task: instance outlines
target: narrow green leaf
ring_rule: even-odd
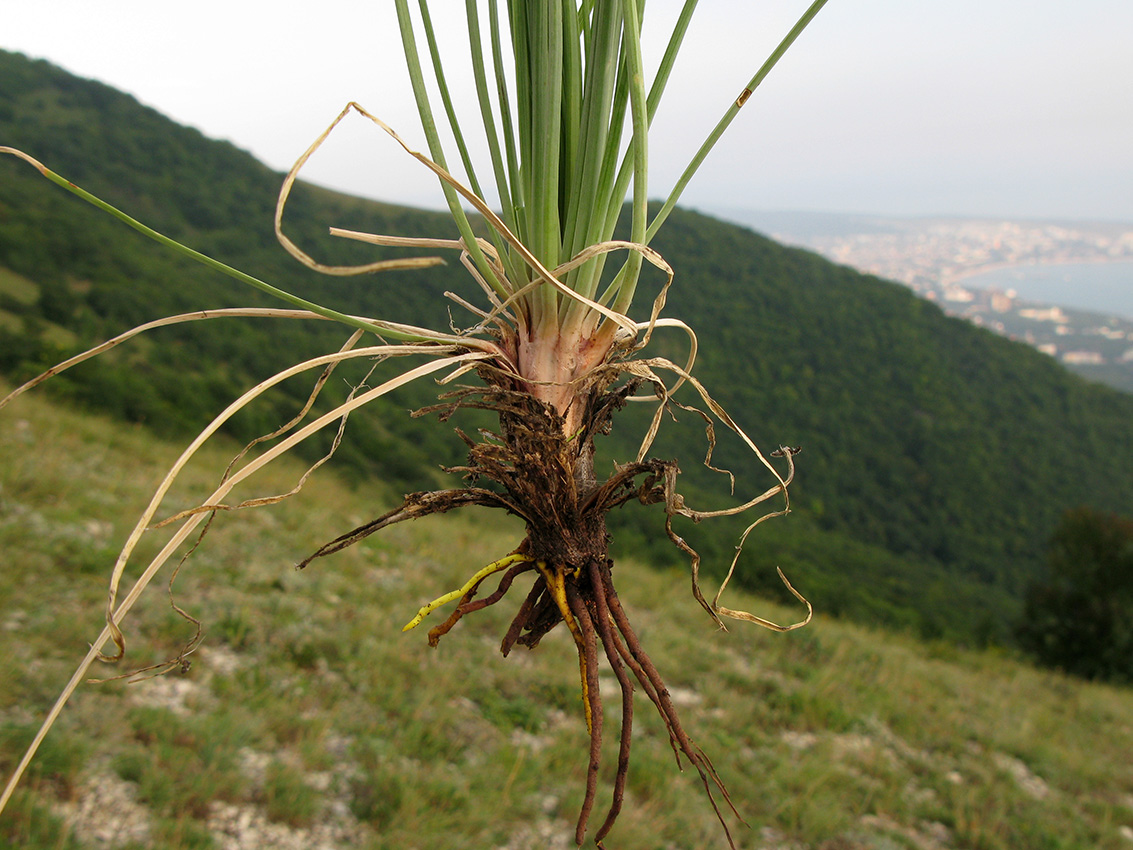
[[[646,241],[652,238],[674,208],[685,188],[706,157],[750,96],[828,0],[815,0],[764,63],[730,107],[702,145],[679,179],[668,197],[648,228]]]
[[[407,0],[395,0],[402,42],[419,115],[433,161],[447,170],[443,148],[433,116],[426,88]],[[480,248],[456,191],[442,180],[441,185],[451,214],[470,255],[480,272],[499,295],[505,298],[509,295],[508,287],[500,280]]]
[[[187,246],[151,228],[45,167],[38,166],[43,176],[96,207],[108,213],[149,238],[203,265],[264,292],[282,301],[345,325],[402,341],[431,341],[444,337],[452,339],[451,335],[437,334],[426,329],[408,329],[377,321],[371,321],[339,312],[307,300],[265,282]]]
[[[623,30],[623,42],[626,58],[633,132],[633,197],[630,241],[642,243],[646,239],[648,188],[648,130],[649,122],[640,37],[640,20],[637,0],[623,0],[622,6],[625,19]],[[632,301],[640,271],[642,260],[640,253],[631,252],[624,267],[624,278],[612,303],[615,312],[626,313]]]

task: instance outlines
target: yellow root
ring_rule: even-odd
[[[512,553],[488,565],[473,575],[465,585],[458,589],[443,595],[422,607],[412,619],[403,627],[402,631],[406,632],[418,626],[428,614],[451,601],[462,597],[490,575],[508,568],[515,564],[529,562],[533,560],[529,555]]]
[[[566,597],[565,584],[565,573],[540,563],[537,567],[543,576],[547,586],[578,648],[582,698],[588,734],[592,729],[592,721],[587,674],[587,667],[584,642],[581,630],[572,614]]]

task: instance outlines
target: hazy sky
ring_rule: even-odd
[[[684,196],[684,204],[708,210],[736,207],[900,214],[943,214],[1133,220],[1133,2],[1125,0],[832,0],[752,98]],[[198,0],[191,4],[136,0],[0,0],[0,47],[51,61],[81,76],[102,80],[212,137],[228,139],[277,169],[286,169],[349,100],[357,100],[422,148],[391,2]],[[650,195],[663,196],[712,125],[807,5],[806,0],[703,0],[653,130]],[[370,125],[352,121],[309,166],[308,179],[358,194],[422,206],[443,206],[435,183]],[[678,0],[649,0],[645,25],[656,51],[680,5]],[[453,22],[443,27],[457,56],[467,55],[459,41],[463,2],[433,0],[434,18],[451,9]]]

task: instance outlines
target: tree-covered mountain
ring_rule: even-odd
[[[696,374],[762,447],[802,446],[791,517],[761,526],[746,548],[741,580],[770,589],[779,564],[821,609],[951,637],[995,639],[1005,636],[1028,579],[1040,572],[1047,541],[1064,510],[1081,505],[1127,514],[1133,502],[1133,397],[1079,380],[1042,355],[955,320],[906,290],[703,216],[678,211],[652,243],[678,271],[665,313],[688,321],[702,339]],[[475,301],[480,291],[456,262],[430,270],[360,278],[321,278],[285,256],[270,228],[281,178],[244,152],[173,123],[120,92],[15,54],[0,52],[0,144],[23,149],[53,169],[163,232],[290,291],[340,310],[437,327],[468,316],[443,295],[448,289]],[[146,320],[187,310],[269,303],[262,295],[168,252],[44,180],[23,162],[0,157],[0,374],[16,383],[74,352]],[[300,359],[336,349],[347,333],[327,323],[243,319],[195,323],[157,331],[49,383],[55,392],[170,434],[195,430],[250,384]],[[459,461],[463,447],[447,427],[408,418],[404,411],[433,401],[437,388],[419,384],[354,419],[338,458],[340,469],[393,479],[409,489],[434,479],[438,465]],[[294,192],[284,225],[300,244],[326,262],[360,262],[395,253],[327,238],[326,225],[404,235],[455,235],[446,217],[303,186]],[[690,503],[717,504],[728,481],[701,468],[703,422],[681,412],[677,423],[665,423],[655,454],[680,457]],[[667,564],[680,559],[663,534],[659,512],[628,505],[615,515],[615,543]],[[310,387],[296,382],[234,423],[235,435],[249,439],[288,420]],[[728,563],[740,525],[710,522],[687,532],[712,570]],[[746,450],[723,435],[713,462],[738,473],[737,497],[768,485]],[[623,412],[605,451],[624,460],[644,426],[644,405]],[[661,331],[658,352],[683,359],[683,340]]]

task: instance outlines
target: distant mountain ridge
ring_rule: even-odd
[[[1025,583],[1041,570],[1046,539],[1063,510],[1082,504],[1126,513],[1133,504],[1133,397],[1079,380],[1042,355],[950,318],[901,286],[862,275],[803,250],[785,248],[746,229],[678,210],[653,244],[678,271],[665,314],[684,318],[701,336],[697,376],[762,446],[802,445],[791,518],[762,525],[746,549],[741,580],[770,590],[777,564],[824,610],[962,640],[1003,640]],[[0,51],[0,143],[18,147],[160,230],[291,291],[350,312],[443,327],[450,321],[446,289],[476,298],[478,293],[456,262],[437,270],[349,280],[321,278],[296,265],[274,242],[270,216],[281,178],[230,144],[211,141],[103,85],[75,78],[50,65]],[[266,303],[264,297],[168,253],[44,181],[25,165],[5,157],[0,160],[0,372],[13,382],[142,321],[183,310]],[[136,340],[99,363],[54,380],[54,392],[167,433],[190,433],[255,380],[302,358],[338,348],[346,334],[328,324],[256,321],[196,323]],[[415,489],[437,481],[437,465],[459,462],[462,447],[447,427],[411,420],[404,411],[434,400],[437,388],[420,385],[352,420],[338,465],[361,483],[374,473]],[[351,262],[394,254],[326,237],[327,224],[395,234],[452,235],[447,217],[301,186],[284,223],[295,239],[326,262]],[[719,505],[721,478],[701,469],[703,424],[683,414],[664,428],[655,454],[680,457],[690,502]],[[658,563],[678,563],[654,513],[629,505],[617,514],[614,545],[629,546]],[[296,385],[233,424],[243,439],[273,430],[302,402],[308,388]],[[707,523],[687,533],[705,555],[709,572],[730,560],[736,526]],[[742,448],[723,437],[714,461],[739,473],[738,495],[765,487]],[[643,411],[630,409],[601,450],[624,460],[643,424]],[[682,344],[659,333],[658,352],[680,357]]]

